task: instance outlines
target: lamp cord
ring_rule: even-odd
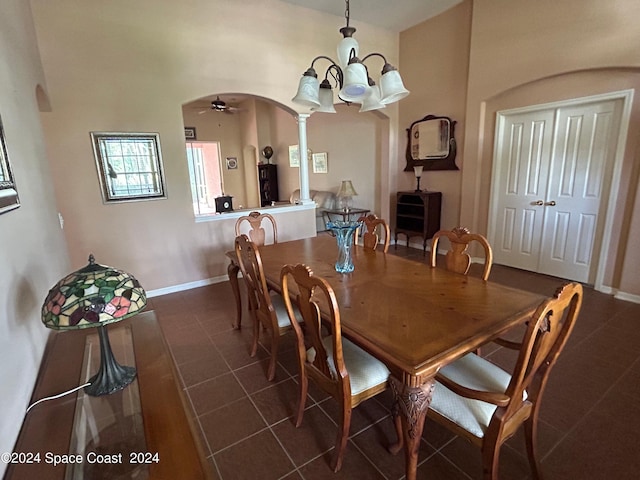
[[[91,385],[91,382],[88,382],[84,384],[67,391],[59,394],[47,397],[41,398],[43,399],[38,400],[29,406],[26,410],[25,414],[29,412],[30,409],[41,402],[53,399],[59,398],[66,395],[74,392],[78,390],[87,386]]]

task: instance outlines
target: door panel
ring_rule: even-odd
[[[497,213],[493,220],[490,236],[493,240],[494,262],[535,271],[538,267],[544,208],[541,204],[544,198],[548,176],[549,159],[552,146],[554,115],[553,111],[539,111],[507,116],[500,127],[497,150],[496,179],[500,184],[494,191],[492,202]]]
[[[549,184],[546,202],[555,202],[555,206],[545,206],[546,216],[542,239],[539,272],[583,282],[589,282],[595,241],[598,234],[599,215],[607,165],[613,163],[610,158],[615,149],[617,133],[613,136],[613,117],[616,105],[615,100],[586,105],[557,109],[557,133],[551,158]]]

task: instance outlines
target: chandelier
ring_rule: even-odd
[[[356,30],[349,25],[350,13],[349,0],[346,0],[346,8],[345,12],[346,26],[339,30],[343,37],[337,48],[337,62],[327,56],[321,55],[313,59],[309,68],[303,75],[299,83],[298,92],[291,101],[311,108],[314,112],[335,113],[333,87],[339,88],[338,98],[347,104],[356,103],[361,104],[360,112],[380,109],[405,97],[410,93],[404,86],[399,73],[395,67],[388,63],[385,57],[381,54],[376,52],[368,54],[360,60],[358,42],[352,37]],[[384,63],[378,85],[373,81],[364,62],[373,57],[380,57]],[[320,59],[326,60],[331,63],[325,72],[324,78],[320,84],[314,65]]]

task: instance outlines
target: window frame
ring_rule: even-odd
[[[90,132],[92,144],[103,202],[106,204],[139,201],[166,199],[167,197],[159,135],[158,133],[112,132]],[[116,175],[125,175],[148,174],[155,175],[154,191],[150,193],[139,193],[126,195],[113,193],[112,187],[114,186],[109,175],[109,158],[104,158],[102,146],[109,140],[128,141],[150,141],[152,146],[151,159],[151,172],[129,171],[120,172]]]

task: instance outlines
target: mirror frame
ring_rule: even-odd
[[[2,214],[19,207],[20,203],[10,163],[4,135],[4,133],[1,116],[0,119],[0,168],[4,173],[4,180],[0,181],[0,214]]]
[[[457,152],[457,148],[454,133],[456,121],[454,121],[449,117],[432,115],[428,115],[423,118],[413,122],[407,130],[406,165],[403,171],[413,171],[413,166],[422,166],[424,170],[460,170],[455,163],[455,159]],[[450,125],[449,138],[449,154],[445,157],[435,157],[418,160],[413,158],[411,154],[411,132],[414,126],[419,123],[431,120],[436,120],[438,119],[444,119],[448,120]]]

